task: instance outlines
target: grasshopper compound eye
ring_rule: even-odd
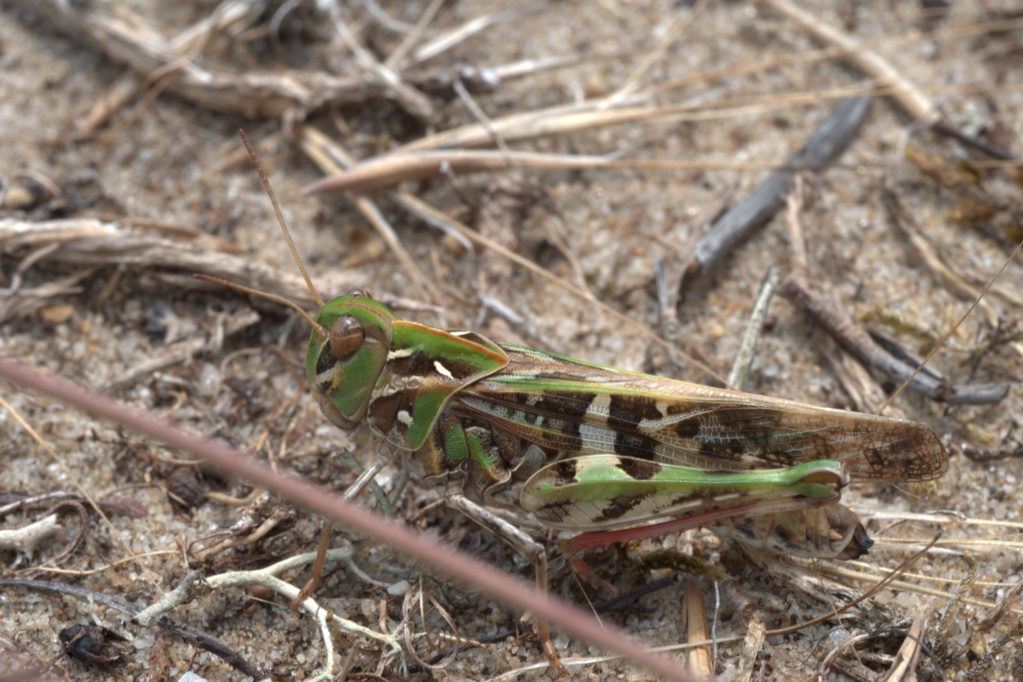
[[[362,325],[352,315],[342,315],[336,319],[329,329],[329,342],[331,351],[337,360],[344,361],[352,357],[362,347],[365,333]]]
[[[366,289],[359,288],[355,288],[350,290],[345,293],[345,296],[360,298],[372,298],[372,294]]]

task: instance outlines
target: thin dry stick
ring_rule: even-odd
[[[956,324],[943,336],[913,373],[905,381],[900,387],[878,411],[880,413],[910,382],[919,378],[921,371],[946,342],[951,335],[973,311],[1012,261],[1023,246],[1023,241],[1021,241],[1003,263],[1001,267],[982,292],[978,296]],[[1006,385],[998,398],[999,402],[1008,391],[1008,386]]]
[[[474,100],[461,82],[457,80],[454,85],[459,96],[476,118],[490,133],[508,168],[515,168],[516,164],[511,151],[498,132],[492,128],[490,119]],[[545,221],[548,235],[569,263],[576,277],[578,287],[589,294],[588,298],[591,303],[597,301],[596,297],[588,287],[580,263],[565,241],[550,222]],[[451,174],[452,170],[446,161],[442,166],[447,169],[447,173]],[[604,315],[600,312],[601,322],[605,327],[607,322]]]
[[[912,119],[921,121],[926,125],[930,125],[939,118],[930,101],[909,81],[902,76],[895,68],[876,53],[863,47],[850,37],[838,31],[821,20],[821,16],[814,16],[784,0],[761,0],[762,3],[768,5],[799,24],[804,29],[820,40],[838,49],[843,56],[858,68],[875,78],[879,85],[893,87],[892,97]]]
[[[726,380],[712,368],[680,350],[673,344],[663,339],[644,325],[638,324],[622,313],[599,301],[591,298],[586,291],[560,278],[519,255],[488,239],[408,192],[396,191],[389,194],[392,199],[429,223],[446,225],[468,241],[491,250],[562,288],[618,320],[677,356],[683,358],[694,367],[702,371],[710,378],[727,384]],[[322,168],[328,169],[335,165],[328,150],[334,150],[333,142],[313,127],[305,126],[299,130],[303,141],[302,149]]]
[[[882,185],[882,197],[890,218],[889,223],[895,232],[905,240],[931,272],[950,292],[959,297],[971,300],[978,298],[978,290],[952,269],[944,260],[935,246],[922,233],[910,214],[903,206],[894,190],[885,181]],[[987,300],[980,299],[978,306],[989,324],[993,327],[998,326],[998,315]]]
[[[161,93],[173,84],[180,70],[197,59],[214,33],[243,32],[259,19],[264,3],[241,0],[225,0],[207,16],[185,30],[169,43],[170,51],[179,55],[176,59],[169,61],[146,74],[125,73],[105,94],[104,98],[93,107],[84,123],[77,128],[76,136],[81,139],[89,136],[121,107],[126,105],[136,94],[140,87],[147,91],[145,97],[120,123],[119,128],[127,128],[136,117]]]
[[[877,570],[875,566],[867,566],[859,562],[855,562],[855,570],[833,563],[820,563],[820,573],[835,580],[847,581],[852,580],[865,583],[884,584],[892,589],[907,592],[946,599],[950,596],[947,591],[931,588],[901,580],[895,580],[892,572],[882,572],[875,574],[865,573],[866,569]],[[993,609],[998,604],[988,601],[970,598],[963,598],[962,603],[982,608]],[[927,545],[927,549],[934,549],[941,543],[933,542]],[[1013,609],[1012,612],[1017,615],[1023,615],[1023,610]],[[906,577],[922,578],[906,573]]]
[[[361,191],[386,187],[405,181],[435,178],[443,175],[496,172],[506,171],[509,166],[542,172],[566,170],[622,169],[668,172],[720,170],[788,172],[813,168],[807,163],[787,163],[781,166],[774,163],[731,161],[696,161],[669,159],[623,159],[620,152],[598,155],[563,154],[512,150],[445,149],[408,152],[391,152],[367,159],[348,170],[335,173],[304,188],[307,193],[354,190]],[[500,132],[492,129],[495,137],[500,137]],[[845,167],[840,164],[833,164],[837,168]]]
[[[766,635],[771,636],[791,633],[817,623],[823,622],[848,610],[865,601],[882,589],[894,583],[897,577],[929,552],[940,535],[938,535],[928,544],[903,562],[883,579],[878,582],[867,591],[855,599],[828,613],[813,619],[791,626],[768,631]]]
[[[491,136],[494,144],[505,158],[509,167],[513,167],[514,165],[509,156],[511,151],[500,135],[493,127],[490,118],[475,101],[464,85],[460,80],[456,80],[453,84],[455,92],[477,120],[488,132]]]
[[[492,144],[492,131],[497,131],[508,144],[547,137],[575,134],[603,128],[641,122],[677,123],[686,122],[715,121],[730,118],[760,116],[797,107],[819,106],[823,102],[862,96],[886,96],[895,92],[895,88],[853,85],[824,90],[744,97],[716,102],[712,108],[702,97],[688,103],[643,106],[639,103],[649,100],[650,94],[639,94],[625,106],[607,109],[601,99],[512,114],[492,120],[491,131],[478,124],[471,124],[431,135],[393,149],[390,154],[403,154],[418,151],[459,148],[486,147]],[[959,93],[969,90],[961,87],[950,88]]]
[[[514,19],[520,15],[516,12],[498,12],[473,18],[421,46],[413,52],[412,60],[415,64],[426,61],[446,51],[463,42],[470,37],[479,33],[494,24]]]
[[[449,150],[423,151],[405,154],[393,153],[385,154],[351,166],[350,170],[330,175],[305,187],[302,192],[309,194],[346,191],[361,191],[394,185],[407,180],[426,179],[449,173],[460,175],[469,173],[506,171],[511,167],[544,171],[571,170],[588,170],[607,165],[613,160],[613,156],[598,156],[517,151],[510,150],[506,147],[498,151],[486,150]],[[500,139],[500,133],[492,128],[495,139]]]
[[[519,255],[488,239],[408,192],[395,191],[390,193],[391,198],[404,207],[433,224],[444,224],[455,230],[464,238],[471,242],[494,251],[504,257],[553,283],[622,322],[672,353],[684,358],[696,368],[704,372],[708,377],[727,384],[723,377],[707,365],[684,353],[672,344],[660,337],[646,326],[638,324],[622,313],[599,301],[591,298],[586,291],[560,278]],[[300,128],[303,150],[322,169],[328,169],[336,165],[331,156],[335,147],[331,140],[310,125]]]
[[[646,95],[661,95],[697,83],[709,84],[723,79],[774,71],[797,64],[804,67],[819,62],[843,57],[851,52],[845,40],[831,41],[827,35],[817,37],[832,47],[788,53],[759,61],[728,64],[722,67],[692,74],[655,84],[640,93]],[[892,52],[913,48],[925,43],[969,38],[997,32],[1015,30],[1023,26],[1023,18],[1005,20],[987,21],[976,24],[955,26],[949,29],[940,29],[932,31],[905,31],[895,36],[877,40],[870,40],[859,43],[857,49],[863,51],[882,49]],[[941,92],[940,88],[911,86],[919,91]],[[891,87],[888,94],[894,95],[896,87]],[[963,92],[963,88],[954,88],[958,92]],[[807,27],[813,32],[817,27]]]
[[[641,106],[637,104],[647,98],[638,96],[627,103],[632,105],[606,109],[601,99],[577,104],[559,105],[545,109],[516,113],[492,120],[491,126],[508,143],[562,135],[575,134],[611,126],[642,122],[672,122],[718,120],[724,118],[756,115],[797,106],[813,106],[822,100],[864,94],[864,88],[844,88],[826,92],[788,94],[780,97],[776,95],[745,98],[711,108],[704,102]],[[491,133],[478,123],[464,126],[428,136],[394,149],[393,153],[455,148],[486,147],[491,145]]]
[[[154,372],[183,362],[210,347],[211,341],[205,333],[172,344],[153,358],[133,367],[123,374],[107,383],[103,388],[106,391],[123,388]],[[230,337],[250,327],[260,321],[260,316],[253,310],[244,310],[228,316],[223,323],[223,337]]]

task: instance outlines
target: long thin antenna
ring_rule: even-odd
[[[203,274],[193,274],[194,278],[225,286],[252,295],[260,297],[280,303],[293,308],[298,312],[308,321],[315,331],[325,339],[329,337],[327,330],[308,314],[302,307],[290,300],[280,296],[251,288],[223,279]]]
[[[243,130],[239,129],[239,133],[244,145],[251,157],[261,178],[267,193],[271,201],[281,228],[294,259],[318,307],[322,308],[325,304],[318,294],[298,254],[278,203],[262,166],[254,149]]]
[[[958,321],[939,341],[911,375],[905,381],[874,414],[880,415],[909,384],[912,380],[928,363],[979,304],[1015,257],[1023,247],[1022,240],[1009,255],[999,270]]]

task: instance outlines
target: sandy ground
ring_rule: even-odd
[[[423,293],[348,198],[301,195],[321,174],[280,132],[282,117],[219,111],[172,93],[134,95],[86,140],[77,133],[95,105],[128,71],[112,49],[51,7],[7,1],[0,10],[0,173],[9,187],[52,182],[61,194],[22,211],[5,203],[0,222],[95,217],[182,243],[198,253],[230,252],[292,276],[295,269],[250,164],[220,164],[241,148],[235,131],[243,125],[263,147],[262,158],[314,281],[366,286],[379,296],[435,306],[401,313],[436,327],[467,328],[624,369],[676,373],[638,327],[660,328],[652,267],[663,258],[672,291],[695,241],[718,212],[742,197],[806,139],[836,101],[822,94],[870,83],[862,73],[816,52],[821,46],[790,20],[751,2],[710,3],[639,78],[640,87],[687,79],[646,103],[702,105],[692,120],[643,121],[512,144],[515,149],[691,162],[692,168],[476,173],[405,184],[404,188],[571,283],[583,280],[595,297],[638,323],[628,327],[525,269],[478,249],[471,252],[378,195],[380,208],[436,291]],[[185,339],[199,340],[188,360],[145,373],[108,391],[119,399],[341,490],[355,475],[336,453],[350,443],[324,420],[306,391],[300,362],[306,327],[284,308],[221,290],[196,290],[188,268],[126,263],[76,264],[4,232],[0,246],[1,353],[93,387],[106,386]],[[108,507],[110,527],[95,517],[85,543],[57,569],[25,574],[59,556],[81,525],[71,506],[60,509],[60,531],[30,548],[0,550],[2,576],[65,582],[146,606],[195,567],[209,574],[256,568],[315,546],[317,522],[279,502],[234,506],[253,489],[203,471],[187,456],[4,382],[0,393],[48,442],[52,455],[0,409],[0,493],[74,492],[73,483],[97,499],[120,494],[145,516]],[[1022,312],[1012,301],[992,296],[992,323],[975,313],[932,361],[954,383],[1007,382],[1010,394],[998,404],[953,407],[905,392],[894,403],[904,416],[931,425],[950,451],[950,473],[932,486],[854,486],[844,495],[880,542],[856,571],[895,566],[940,530],[946,543],[910,570],[930,596],[902,588],[885,590],[846,627],[852,635],[879,628],[904,628],[920,613],[929,614],[923,636],[934,652],[918,674],[957,677],[994,652],[988,675],[1012,680],[1020,638],[994,650],[1019,617],[1014,610],[986,632],[975,627],[1020,578],[1018,461],[971,462],[962,451],[1016,450],[1022,359],[1010,342]],[[1006,226],[1021,224],[1019,175],[983,164],[992,159],[927,130],[887,100],[878,100],[847,152],[827,170],[805,177],[810,196],[802,217],[811,268],[825,294],[853,317],[883,306],[910,321],[900,330],[870,322],[912,352],[936,338],[966,309],[969,296],[935,275],[912,245],[893,231],[881,190],[885,182],[951,270],[973,283],[991,278],[1005,258]],[[406,73],[449,72],[456,64],[489,67],[552,56],[581,57],[572,64],[515,78],[473,98],[490,119],[609,94],[625,82],[689,11],[675,3],[608,2],[594,3],[446,3],[418,44],[495,11],[497,22]],[[1023,148],[1023,31],[1009,4],[952,2],[948,15],[928,14],[919,3],[808,2],[802,4],[821,21],[868,45],[923,91],[953,126],[1018,152]],[[98,622],[130,640],[125,667],[107,670],[65,660],[49,673],[71,679],[177,679],[188,669],[209,680],[245,679],[221,660],[180,638],[130,624],[116,612],[74,597],[4,586],[0,591],[0,675],[36,665],[59,651],[58,632],[75,623]],[[335,613],[376,631],[394,631],[403,618],[404,582],[426,591],[429,631],[450,633],[436,608],[445,608],[464,637],[482,639],[516,626],[517,616],[380,547],[370,545],[354,561],[375,583],[342,564],[316,596]],[[828,603],[790,580],[755,570],[707,533],[689,534],[593,555],[592,563],[623,587],[655,550],[681,548],[728,571],[751,610],[723,592],[716,674],[737,679],[746,620],[762,617],[771,629],[827,613]],[[288,600],[255,590],[204,591],[172,617],[222,639],[273,679],[303,679],[324,668],[324,649],[314,620],[288,610]],[[760,280],[770,264],[787,274],[792,264],[784,222],[779,214],[690,293],[681,312],[677,346],[725,373],[732,362]],[[271,9],[241,35],[217,36],[194,59],[239,74],[292,68],[362,75],[328,19],[306,6],[285,15],[278,38],[267,38]],[[755,359],[749,391],[843,408],[854,405],[813,341],[814,324],[779,296]],[[308,120],[361,158],[477,119],[462,99],[444,89],[428,95],[433,117],[426,121],[393,97],[376,97],[311,113]],[[380,644],[333,629],[341,674],[479,680],[544,661],[525,625],[521,637],[461,652],[442,670],[382,661]],[[437,492],[412,481],[395,512],[426,532],[529,580],[529,564],[436,501]],[[829,622],[767,639],[751,668],[759,679],[805,679],[846,636]],[[653,646],[685,642],[681,577],[641,603],[643,612],[607,618]],[[364,9],[341,9],[358,40],[382,60],[396,48],[429,3],[381,3],[389,24]],[[108,11],[170,38],[214,13],[208,1],[171,6],[142,1]],[[211,554],[209,538],[252,514],[259,523],[276,512],[280,522],[261,540]],[[569,667],[572,678],[649,677],[634,664],[612,661]],[[883,670],[903,639],[894,634],[865,645],[864,665]],[[517,326],[481,312],[480,289],[528,321]],[[260,321],[219,341],[223,319],[255,306]],[[4,515],[0,527],[15,529],[45,517],[47,505]],[[554,638],[565,659],[602,653],[557,631]],[[948,599],[971,566],[970,552],[980,575],[950,612]],[[997,286],[1018,295],[1023,271],[1013,263]],[[419,640],[415,650],[424,660],[447,650],[448,642]],[[586,601],[568,578],[553,588],[578,604]],[[967,226],[956,217],[971,207],[984,214]],[[708,611],[714,610],[714,589],[700,581]],[[385,489],[401,477],[390,468],[379,479]],[[354,539],[339,529],[333,544],[344,547]],[[943,509],[956,515],[901,520]],[[691,366],[677,376],[705,381]],[[854,595],[869,586],[848,577]],[[789,95],[819,93],[800,103]]]

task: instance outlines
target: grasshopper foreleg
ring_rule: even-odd
[[[546,597],[548,586],[548,565],[545,547],[520,529],[481,506],[466,498],[461,489],[452,484],[446,492],[448,503],[476,523],[490,531],[534,565],[537,590]],[[537,634],[545,654],[553,667],[563,674],[564,670],[550,637],[548,624],[545,617],[534,614]]]
[[[324,570],[327,552],[332,532],[333,523],[329,520],[324,520],[320,533],[320,538],[316,558],[314,562],[310,578],[293,601],[291,607],[292,611],[297,611],[300,605],[304,600],[312,595],[319,586]],[[343,498],[346,502],[353,500],[369,485],[380,471],[389,463],[390,459],[385,457],[378,460],[363,471],[344,493]]]

